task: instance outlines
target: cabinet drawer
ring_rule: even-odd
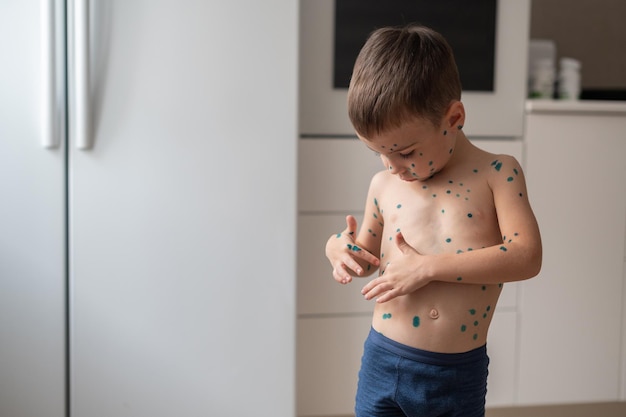
[[[298,319],[297,342],[297,413],[298,417],[311,416],[327,416],[350,415],[354,414],[354,403],[363,345],[371,326],[371,315],[355,317]]]
[[[298,242],[297,297],[297,306],[298,314],[368,313],[373,312],[374,302],[365,300],[359,291],[367,283],[369,278],[355,278],[352,283],[345,285],[340,284],[332,278],[332,269],[325,255],[325,245],[329,236],[345,229],[345,215],[337,214],[318,214],[308,215],[300,214],[298,222],[298,233],[300,237]],[[362,216],[356,216],[360,224]],[[376,271],[371,277],[377,276]]]
[[[490,360],[488,383],[487,406],[509,406],[514,404],[515,398],[516,367],[517,347],[517,313],[513,312],[496,312],[491,324],[488,337],[488,353]]]
[[[357,139],[299,139],[299,148],[298,207],[300,211],[363,211],[370,181],[373,175],[384,168],[379,158]]]

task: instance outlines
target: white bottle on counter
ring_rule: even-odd
[[[581,66],[580,61],[572,58],[567,58],[565,57],[560,59],[560,71],[558,81],[558,95],[559,99],[568,100],[575,100],[579,99],[581,90],[581,79],[580,70]]]
[[[550,59],[542,59],[537,60],[532,71],[530,97],[540,99],[552,99],[554,94],[555,72],[553,61]]]

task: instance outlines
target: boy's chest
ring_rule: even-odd
[[[380,204],[384,218],[384,229],[383,244],[391,238],[400,230],[409,244],[423,253],[457,252],[475,249],[493,243],[494,238],[500,234],[491,190],[485,181],[466,181],[440,180],[423,183],[412,182],[388,189],[381,197]]]

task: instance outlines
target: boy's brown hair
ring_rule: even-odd
[[[358,55],[353,71],[348,93],[348,111],[350,119],[357,133],[366,138],[397,127],[402,123],[417,117],[425,118],[435,125],[439,125],[451,102],[461,98],[461,84],[458,71],[451,48],[443,36],[431,29],[423,26],[411,25],[404,27],[388,27],[375,30],[369,37]]]

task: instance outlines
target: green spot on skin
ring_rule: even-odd
[[[413,321],[413,327],[419,327],[420,323],[420,319],[419,316],[414,316]]]
[[[397,207],[399,209],[403,206],[400,204],[398,204]]]
[[[431,166],[433,165],[433,161],[429,161],[428,165]]]
[[[498,161],[499,160],[495,160],[490,164],[497,170],[495,171],[500,171],[502,167],[502,162]]]
[[[373,213],[373,217],[377,219],[378,217],[376,213]]]
[[[479,335],[475,334],[473,336],[473,340],[477,340],[478,336]]]
[[[482,291],[486,291],[487,288],[484,284],[482,287]]]
[[[391,313],[386,313],[382,315],[383,320],[391,319],[392,315]]]
[[[507,248],[505,246],[501,246],[500,249],[501,250],[505,252],[507,251]]]
[[[468,218],[472,218],[473,216],[473,214],[472,213],[468,213],[467,216]]]
[[[460,276],[455,279],[458,281],[462,281],[462,276],[461,278]]]
[[[342,235],[343,234],[339,233],[336,235],[336,238],[340,238]]]
[[[447,238],[446,241],[448,243],[449,243],[453,240],[451,238]]]
[[[461,332],[465,332],[467,330],[467,326],[463,324],[460,329],[461,329]]]
[[[470,309],[469,312],[471,315],[475,315],[476,314],[476,310],[474,309]]]
[[[478,320],[477,322],[476,320],[473,324],[475,325],[473,326],[478,326],[479,324]]]
[[[511,182],[515,179],[512,177],[508,177],[507,180],[507,182]]]
[[[447,194],[451,194],[451,190],[447,190],[446,192]]]
[[[518,171],[515,167],[513,170],[515,175],[518,175]]]
[[[435,198],[437,197],[437,194],[432,194],[432,197]]]
[[[478,173],[478,170],[476,169],[473,170],[474,173]]]
[[[484,313],[483,316],[484,319],[487,318],[487,313]]]
[[[347,244],[347,247],[351,250],[355,252],[357,252],[361,251],[361,248],[356,245]]]
[[[491,309],[491,307],[489,304],[486,308],[486,310],[488,313]]]

